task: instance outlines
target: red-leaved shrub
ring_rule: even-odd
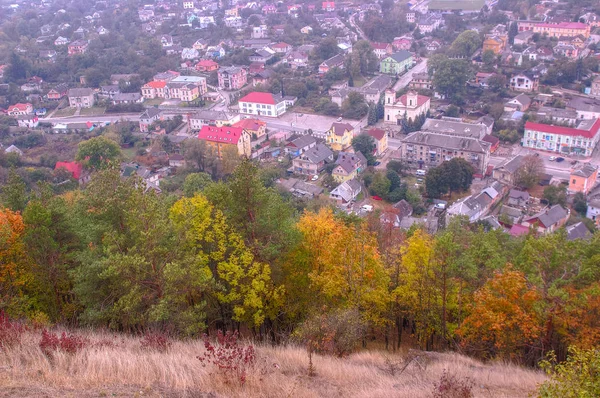
[[[438,383],[434,383],[433,396],[435,398],[471,398],[474,396],[472,391],[474,383],[468,378],[461,379],[454,375],[448,373],[445,369]]]
[[[22,323],[12,320],[2,311],[0,309],[0,349],[9,347],[17,344],[21,341],[25,328]]]
[[[207,335],[204,335],[204,345],[206,350],[204,354],[197,357],[201,362],[205,366],[210,364],[214,365],[218,372],[226,377],[225,381],[236,380],[243,385],[246,380],[248,369],[256,362],[256,353],[253,345],[243,346],[238,343],[238,332],[231,333],[229,331],[224,334],[220,331],[217,332],[217,342],[215,345],[209,340]]]
[[[73,354],[87,346],[88,342],[85,338],[64,332],[59,337],[57,334],[47,331],[45,328],[42,332],[42,337],[39,345],[43,353],[50,357],[55,351],[60,351]]]
[[[167,335],[163,333],[153,332],[155,333],[146,333],[141,341],[141,347],[148,350],[152,350],[162,352],[166,352],[170,347],[172,343]]]

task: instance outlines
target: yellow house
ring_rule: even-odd
[[[354,178],[367,167],[367,161],[363,154],[359,152],[354,153],[346,152],[340,152],[336,161],[336,166],[332,172],[332,176],[336,182],[342,183],[350,180]]]
[[[246,131],[241,128],[229,127],[219,127],[204,125],[198,134],[198,139],[205,142],[209,145],[216,149],[218,158],[222,158],[224,148],[230,146],[235,146],[239,155],[244,156],[249,158],[251,154],[251,137]]]
[[[371,129],[366,132],[370,136],[375,140],[376,146],[375,156],[381,156],[388,148],[388,133],[384,130],[376,128]]]
[[[350,147],[354,136],[354,130],[353,126],[347,123],[343,123],[335,122],[327,132],[326,141],[329,146],[335,151],[342,151]]]

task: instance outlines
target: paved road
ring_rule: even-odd
[[[427,59],[423,58],[421,62],[415,66],[399,78],[399,79],[393,87],[395,91],[399,91],[408,85],[412,79],[413,73],[421,73],[427,71]]]
[[[370,41],[358,25],[355,20],[356,15],[360,14],[360,12],[358,12],[351,15],[348,20],[351,26],[355,28],[358,33],[358,34],[362,40],[365,40]]]

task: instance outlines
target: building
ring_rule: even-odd
[[[569,211],[564,209],[561,205],[555,205],[546,209],[531,217],[525,218],[522,223],[523,227],[532,228],[539,233],[543,234],[552,233],[565,224],[569,217]]]
[[[61,46],[66,45],[70,42],[67,38],[60,36],[54,41],[54,45],[57,46]]]
[[[334,122],[329,129],[326,134],[326,143],[335,151],[342,151],[350,147],[354,136],[354,127],[348,123]]]
[[[510,89],[517,91],[528,92],[537,91],[539,84],[539,79],[537,76],[528,74],[518,74],[511,77],[510,82]]]
[[[412,68],[414,62],[412,54],[410,52],[403,50],[383,58],[380,64],[380,72],[383,73],[397,75],[403,74],[411,68]]]
[[[374,154],[376,156],[382,156],[388,148],[388,132],[384,130],[376,128],[371,128],[366,133],[374,139],[376,144],[376,148]]]
[[[287,109],[287,104],[285,99],[280,96],[271,93],[255,92],[251,92],[239,100],[239,107],[240,113],[244,114],[277,117],[285,113]]]
[[[141,87],[142,95],[146,99],[165,98],[165,94],[167,82],[163,81],[152,81],[147,83]]]
[[[141,103],[143,102],[143,98],[141,94],[139,93],[117,93],[113,95],[112,100],[112,105],[127,104]]]
[[[292,169],[294,174],[311,175],[317,175],[323,171],[327,163],[333,162],[333,153],[330,148],[323,144],[316,144],[315,146],[311,147],[300,154],[292,160]]]
[[[286,144],[285,149],[285,153],[292,157],[296,157],[312,148],[314,148],[317,144],[317,140],[313,137],[308,135],[304,135],[297,138],[293,140]]]
[[[33,105],[30,103],[18,103],[8,107],[7,112],[8,116],[13,116],[28,115],[33,114]]]
[[[224,112],[215,111],[211,110],[200,110],[193,114],[188,117],[189,128],[194,131],[198,131],[205,125],[220,127],[231,125],[241,120],[239,114],[234,115],[230,115]]]
[[[392,44],[388,43],[376,42],[372,42],[371,45],[373,49],[373,51],[377,58],[381,60],[382,59],[390,55],[392,55],[393,49],[393,48]]]
[[[162,119],[162,111],[157,108],[148,108],[142,114],[139,119],[139,126],[141,132],[148,132],[151,124],[157,121]]]
[[[578,222],[565,228],[567,235],[567,240],[570,241],[578,239],[588,239],[593,235],[583,222]]]
[[[596,226],[600,226],[600,198],[596,197],[595,198],[591,198],[588,202],[588,206],[586,214],[586,218],[593,220],[595,222]]]
[[[338,54],[322,62],[319,66],[319,74],[325,74],[332,69],[337,68],[343,69],[344,67],[345,58],[344,54]]]
[[[530,97],[523,93],[521,93],[504,104],[504,111],[519,111],[524,112],[528,110],[532,102]]]
[[[243,119],[233,124],[232,127],[242,128],[243,129],[250,134],[253,140],[261,137],[266,134],[266,122],[262,121],[258,119],[250,118],[246,118],[248,119]]]
[[[507,201],[508,205],[512,206],[521,207],[525,207],[528,203],[530,199],[530,196],[528,192],[522,191],[515,189],[511,189],[508,196]]]
[[[549,37],[554,37],[559,38],[563,36],[573,37],[581,35],[587,39],[590,35],[590,25],[584,23],[576,22],[544,23],[546,22],[532,21],[518,21],[518,28],[519,32],[530,30],[541,35],[546,35]]]
[[[599,168],[589,163],[585,163],[582,167],[572,170],[570,174],[568,190],[573,193],[577,192],[581,192],[585,195],[587,195],[596,183]]]
[[[595,96],[600,96],[600,75],[593,80],[593,81],[591,85],[590,95]]]
[[[360,193],[362,189],[360,182],[354,179],[343,182],[331,191],[330,198],[335,200],[343,204],[348,203],[356,199]]]
[[[83,54],[87,51],[88,47],[88,42],[84,40],[76,40],[68,45],[68,56]]]
[[[503,183],[511,186],[515,185],[516,174],[522,163],[525,156],[517,155],[512,158],[504,162],[494,169],[492,174],[493,178]]]
[[[200,60],[195,66],[196,70],[202,72],[209,72],[214,71],[219,69],[219,64],[216,62],[212,60]]]
[[[55,171],[61,169],[65,170],[71,174],[72,178],[76,180],[80,183],[83,183],[84,173],[83,164],[76,162],[57,162],[55,165]]]
[[[69,107],[74,108],[89,108],[93,107],[95,102],[94,91],[90,88],[74,88],[68,90]]]
[[[573,98],[567,102],[566,107],[567,110],[574,110],[577,114],[577,119],[591,119],[600,118],[600,99],[593,98],[587,97],[573,96]]]
[[[401,159],[418,168],[429,167],[438,167],[443,161],[448,161],[456,157],[463,158],[472,165],[477,173],[484,174],[488,165],[490,154],[490,144],[477,138],[456,136],[431,132],[421,131],[410,134],[403,140],[399,149]]]
[[[502,193],[504,189],[503,185],[498,182],[494,182],[492,185],[484,189],[478,194],[468,196],[455,202],[447,209],[446,218],[449,219],[455,216],[463,216],[468,217],[469,222],[474,222],[484,217],[490,211],[494,204],[498,202],[502,197]]]
[[[417,90],[424,90],[422,89],[430,90],[433,88],[432,79],[428,73],[424,72],[425,73],[414,73],[411,81],[409,84],[410,89]]]
[[[251,138],[249,134],[241,128],[237,128],[226,126],[220,127],[204,125],[200,130],[198,134],[198,139],[206,142],[207,144],[215,149],[219,158],[222,158],[224,149],[229,146],[235,146],[239,155],[249,157],[251,156]]]
[[[500,54],[505,49],[508,40],[507,36],[494,35],[486,37],[483,43],[482,52],[491,51],[495,54]]]
[[[426,115],[430,108],[430,98],[426,96],[420,95],[415,92],[411,91],[396,99],[396,92],[393,90],[386,90],[385,94],[384,113],[384,122],[400,125],[403,120],[411,120],[413,121],[421,115]]]
[[[39,124],[39,120],[37,115],[33,115],[29,114],[30,115],[19,115],[15,118],[17,118],[17,122],[19,127],[32,128],[37,128]]]
[[[367,167],[367,160],[361,152],[352,153],[348,152],[340,152],[336,161],[336,165],[332,172],[332,176],[334,180],[341,183],[347,181],[354,179],[361,172]]]
[[[247,73],[245,69],[240,67],[228,67],[226,68],[221,68],[218,72],[218,80],[219,88],[226,90],[239,90],[247,84]]]
[[[589,120],[582,120],[576,128],[550,125],[530,122],[526,122],[524,136],[522,144],[524,147],[556,152],[564,155],[573,154],[586,156],[590,156],[598,143],[600,126],[600,119],[591,119]]]

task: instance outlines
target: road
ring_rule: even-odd
[[[369,41],[369,40],[360,27],[356,23],[355,19],[356,15],[360,14],[360,12],[358,12],[351,15],[348,20],[350,24],[358,33],[358,34],[362,40],[364,40]]]
[[[393,87],[395,91],[399,91],[408,85],[412,79],[414,73],[421,73],[427,71],[427,59],[423,58],[421,62],[408,71],[403,75],[399,79]]]

